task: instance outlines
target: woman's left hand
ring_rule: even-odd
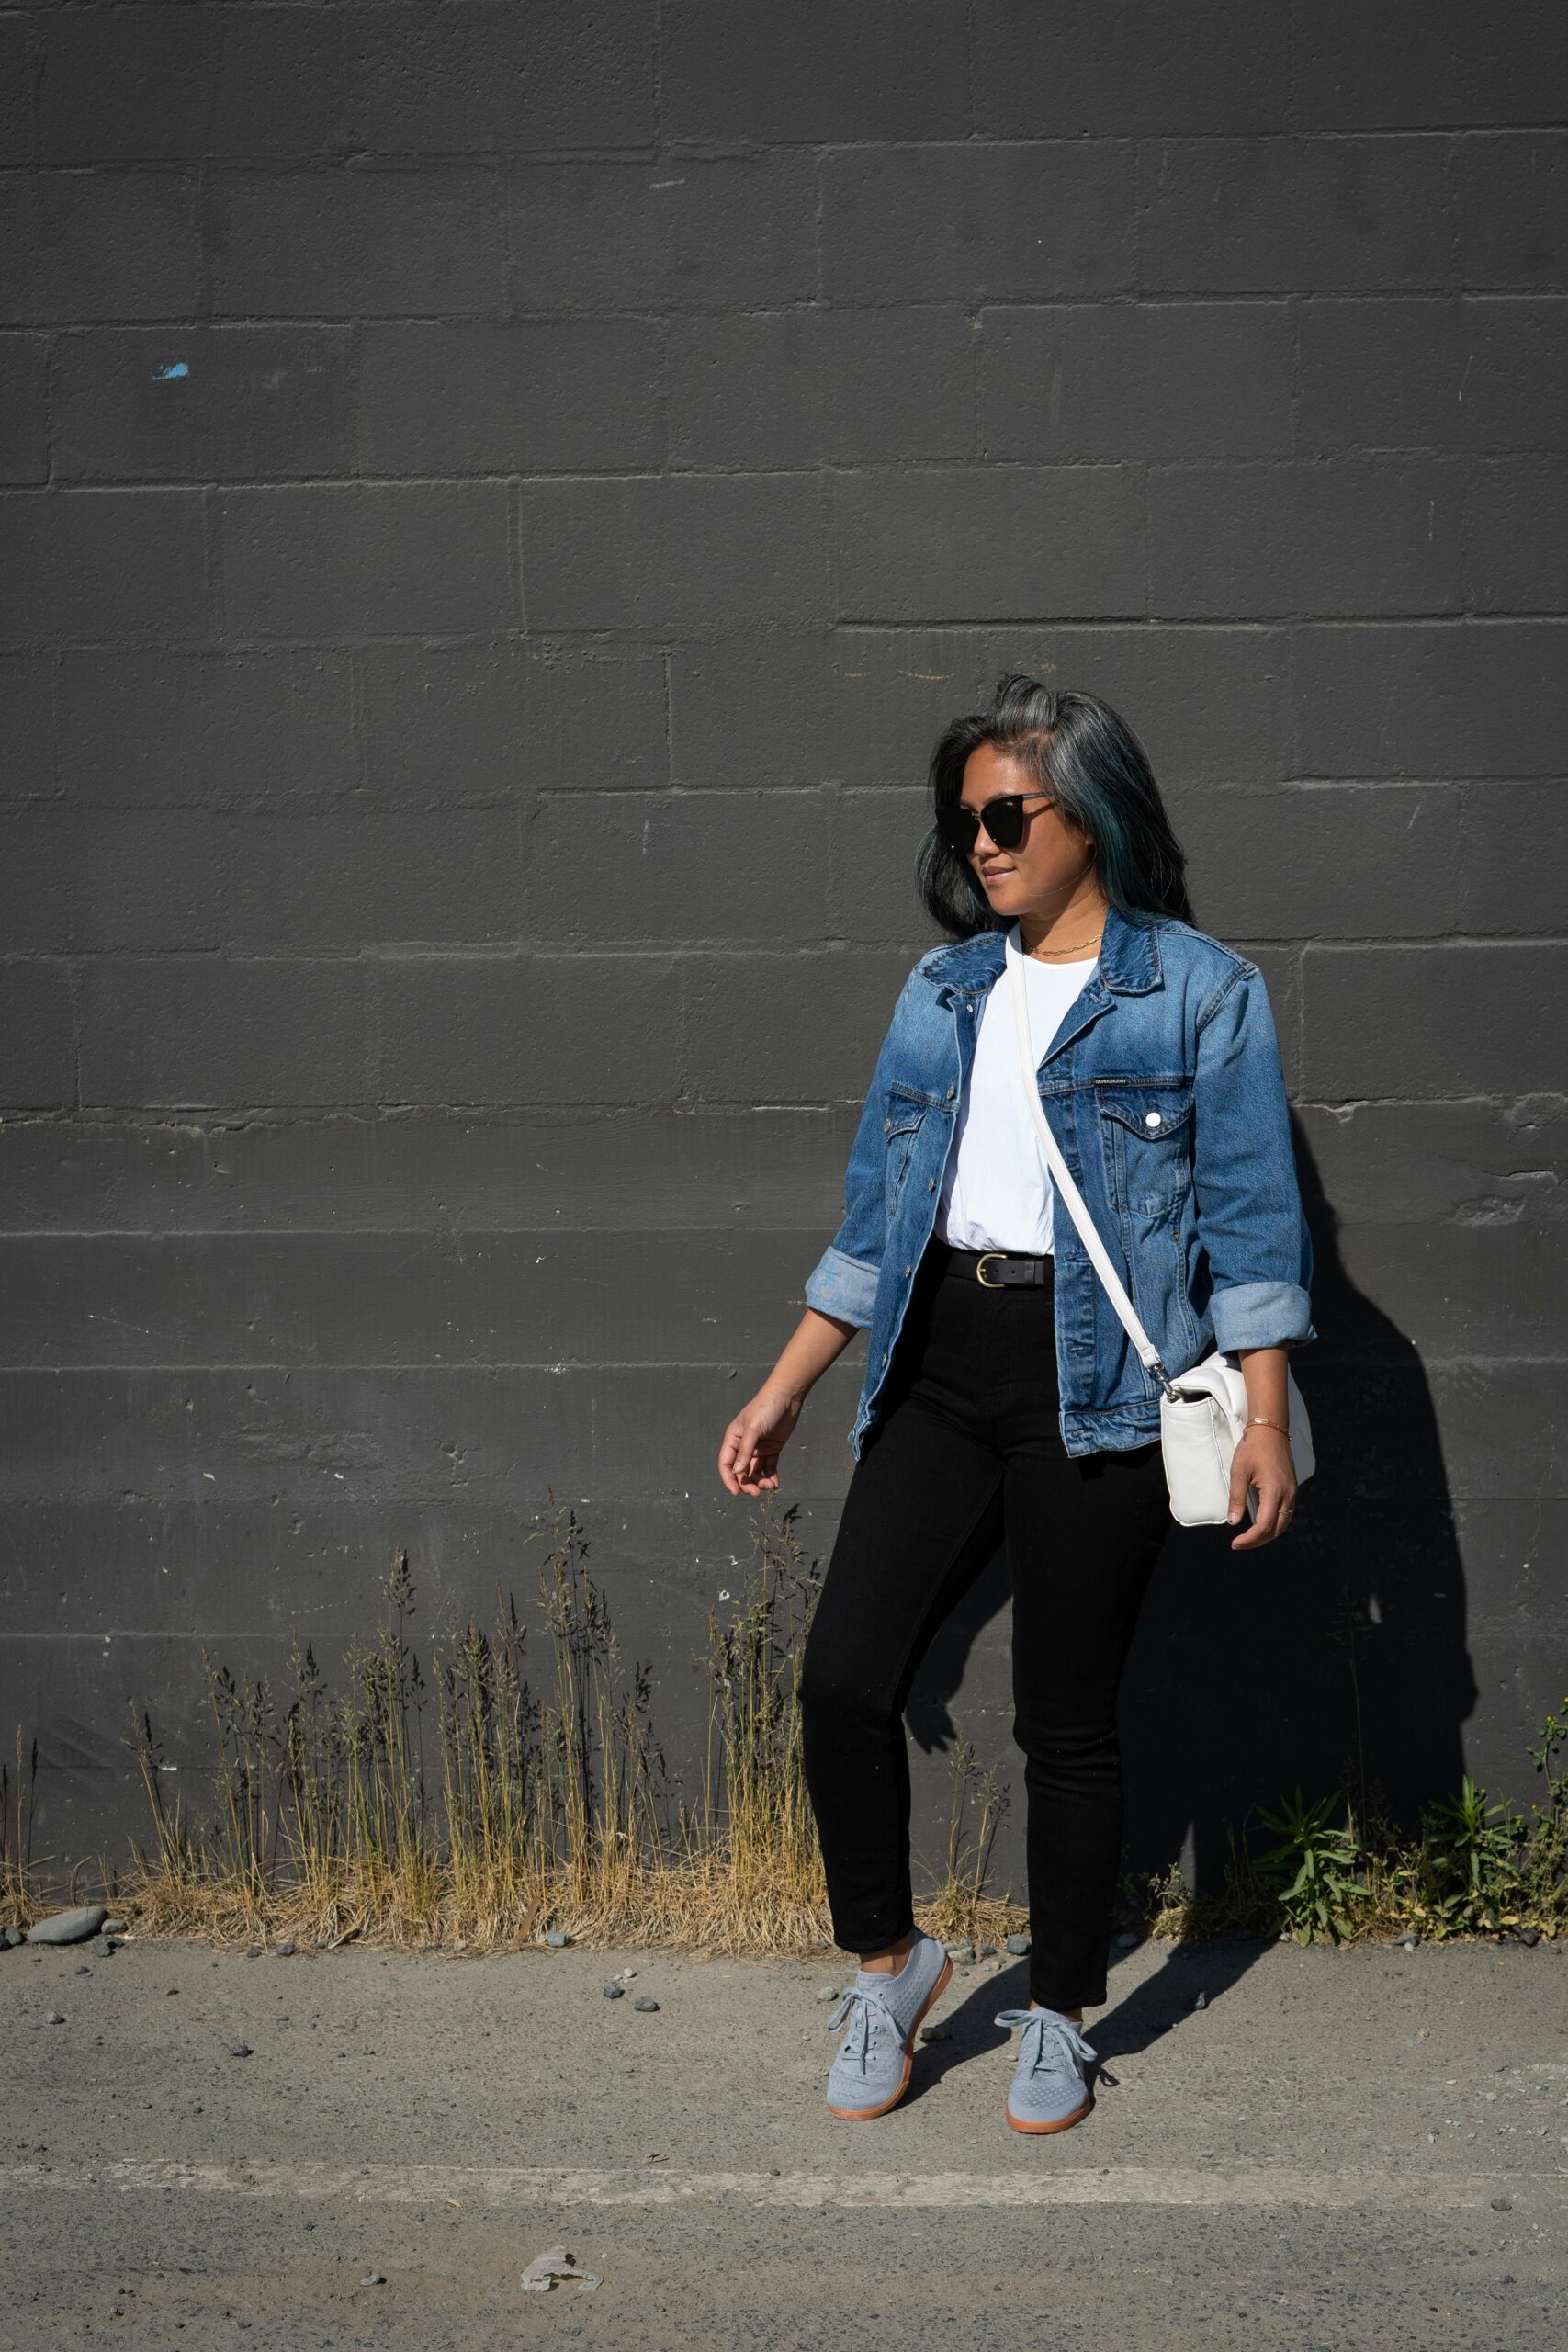
[[[1258,1504],[1254,1522],[1233,1539],[1230,1549],[1258,1548],[1289,1529],[1293,1514],[1297,1485],[1289,1439],[1284,1432],[1258,1423],[1248,1427],[1238,1442],[1233,1460],[1227,1523],[1237,1524],[1245,1515],[1248,1487],[1258,1489]]]

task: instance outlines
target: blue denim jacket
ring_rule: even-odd
[[[1096,1226],[1168,1372],[1176,1374],[1210,1351],[1310,1341],[1311,1243],[1301,1204],[1279,1046],[1264,981],[1254,963],[1174,917],[1128,919],[1112,907],[1104,922],[1099,961],[1037,1068],[1042,1105]],[[806,1282],[806,1303],[824,1314],[870,1329],[865,1372],[850,1442],[857,1460],[892,1365],[917,1266],[931,1235],[985,998],[1004,968],[1004,933],[991,930],[931,950],[915,965],[893,1011],[847,1166],[844,1221]],[[1134,1447],[1159,1435],[1159,1384],[1134,1351],[1061,1204],[1055,1214],[1056,1350],[1063,1442],[1069,1455]]]

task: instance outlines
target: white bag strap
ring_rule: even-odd
[[[1039,1094],[1030,1029],[1030,1021],[1020,925],[1015,922],[1005,934],[1005,951],[1010,978],[1012,1013],[1021,1077],[1056,1192],[1065,1202],[1088,1253],[1113,1306],[1144,1365],[1157,1376],[1168,1397],[1178,1393],[1112,1263],[1046,1120]]]

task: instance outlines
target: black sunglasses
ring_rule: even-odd
[[[944,843],[962,858],[973,854],[982,821],[991,842],[998,849],[1010,850],[1019,846],[1024,834],[1024,801],[1039,798],[1055,799],[1055,795],[1040,791],[993,796],[976,814],[955,802],[945,805],[937,812],[936,827]]]

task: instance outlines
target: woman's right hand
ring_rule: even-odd
[[[725,1431],[717,1464],[719,1476],[729,1493],[753,1495],[778,1487],[777,1465],[780,1454],[797,1424],[805,1399],[784,1389],[764,1385],[733,1419]]]

